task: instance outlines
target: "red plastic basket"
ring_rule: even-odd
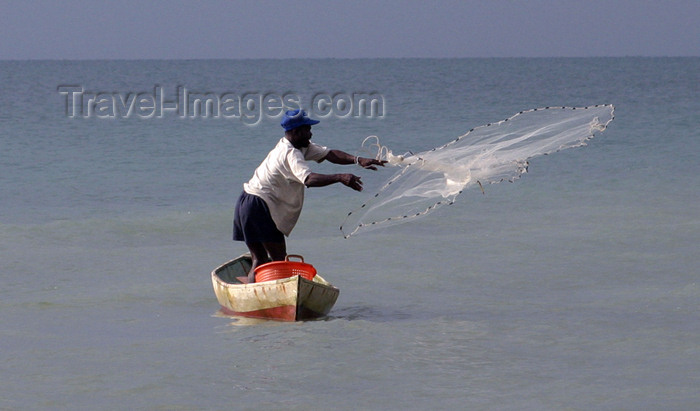
[[[312,280],[318,271],[310,264],[304,263],[304,258],[300,255],[287,255],[285,261],[275,261],[261,265],[255,268],[255,281],[260,282],[269,281],[287,278],[297,275],[299,275],[308,280]],[[302,262],[293,262],[288,260],[292,257],[299,258]]]

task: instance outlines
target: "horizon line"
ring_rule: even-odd
[[[139,57],[129,58],[125,57],[109,58],[45,58],[41,57],[21,58],[0,58],[0,61],[7,62],[13,61],[18,62],[27,61],[193,61],[216,60],[230,61],[233,60],[241,61],[254,60],[308,60],[464,60],[468,59],[481,60],[514,59],[605,59],[628,58],[699,58],[700,55],[602,55],[598,56],[524,56],[458,57],[348,57],[235,57],[207,57],[185,58],[181,57],[171,58],[150,58]]]

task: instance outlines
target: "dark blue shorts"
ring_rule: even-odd
[[[257,196],[247,193],[243,190],[236,204],[233,226],[233,241],[244,241],[248,243],[277,242],[285,242],[284,234],[278,230],[270,214],[269,208],[263,199]]]

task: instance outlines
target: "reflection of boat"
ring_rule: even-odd
[[[213,270],[211,274],[214,291],[221,306],[223,314],[288,321],[303,320],[317,318],[328,314],[338,298],[339,290],[324,279],[319,275],[315,275],[312,280],[308,280],[298,275],[283,279],[247,284],[247,276],[252,264],[251,255],[243,255],[220,266]]]

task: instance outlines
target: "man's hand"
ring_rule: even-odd
[[[357,162],[360,166],[366,169],[376,170],[378,169],[374,166],[376,165],[384,167],[384,164],[388,161],[384,160],[379,160],[375,159],[358,157]]]
[[[341,183],[357,191],[362,191],[363,188],[362,185],[363,184],[360,177],[352,174],[340,174],[339,177]]]

